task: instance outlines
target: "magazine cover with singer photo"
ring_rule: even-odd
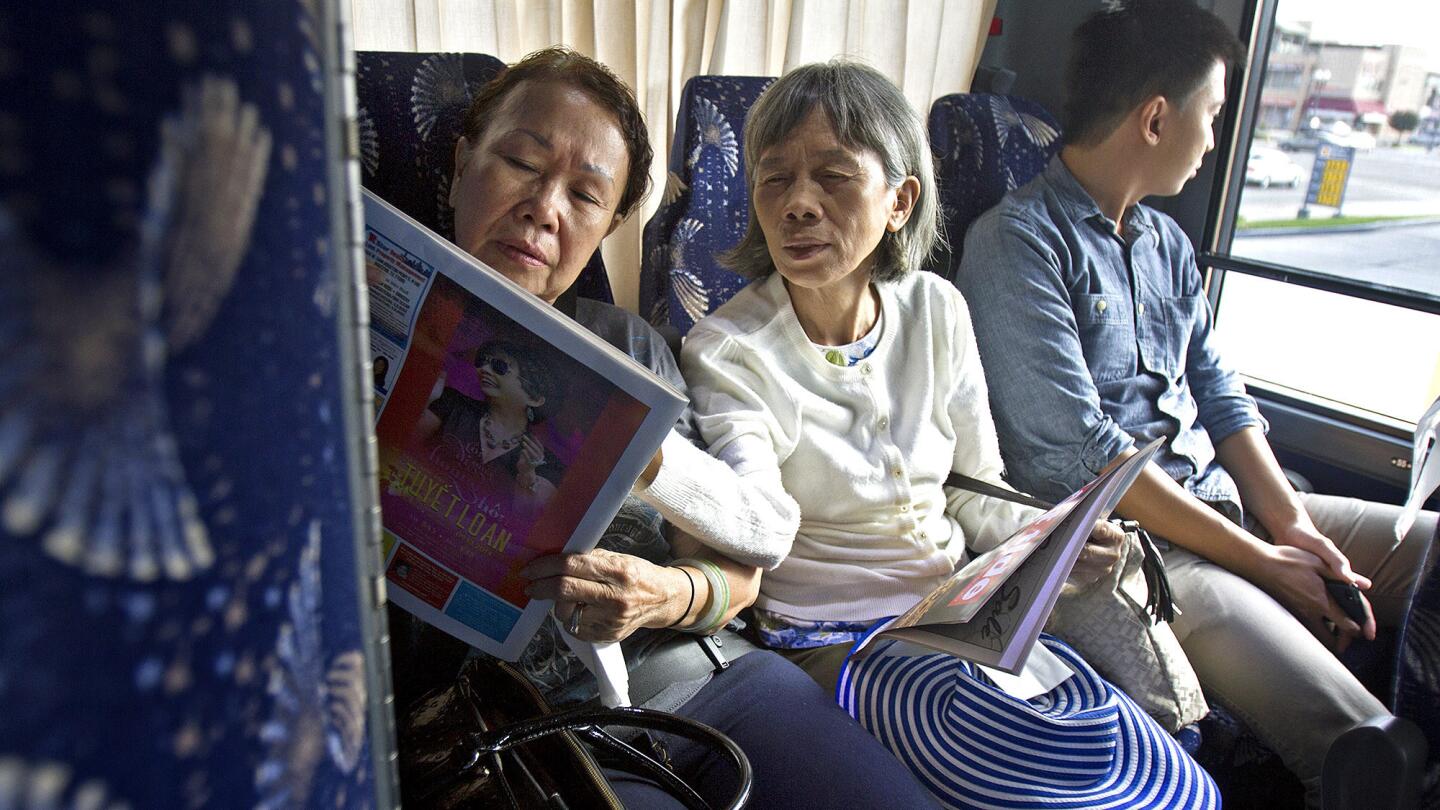
[[[372,304],[372,344],[387,361],[385,389],[376,373],[380,486],[387,577],[392,601],[470,643],[504,657],[521,649],[545,611],[533,611],[518,572],[537,556],[591,548],[683,406],[683,399],[668,385],[514,285],[396,212],[375,216],[367,196],[366,273],[382,292]]]

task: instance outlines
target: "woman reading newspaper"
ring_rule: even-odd
[[[778,79],[753,106],[745,130],[745,169],[752,202],[747,235],[727,257],[733,269],[756,280],[690,332],[681,357],[703,437],[744,478],[790,494],[798,505],[799,531],[786,560],[763,577],[755,610],[761,637],[832,689],[848,650],[876,620],[903,612],[944,582],[968,551],[989,550],[1039,514],[1037,510],[943,487],[951,471],[1003,485],[1000,454],[966,306],[952,285],[918,269],[937,239],[939,216],[929,147],[920,120],[898,89],[878,72],[858,64],[836,62],[802,67]],[[1212,782],[1155,723],[1061,643],[1047,638],[1030,656],[1046,660],[1053,677],[1034,700],[1009,694],[977,667],[944,654],[872,657],[850,667],[841,701],[914,771],[942,804],[959,807],[1212,807],[1220,800]],[[1089,546],[1114,546],[1118,531],[1102,523]]]
[[[526,569],[530,596],[556,600],[555,619],[576,636],[588,641],[625,640],[632,702],[685,715],[719,729],[739,744],[754,765],[752,807],[924,807],[932,802],[910,774],[801,671],[774,653],[757,650],[729,632],[722,643],[729,665],[721,671],[700,644],[753,598],[760,565],[778,563],[793,536],[793,502],[761,491],[689,442],[693,430],[688,412],[647,470],[639,492],[651,507],[632,497],[597,549],[588,553],[539,558]],[[684,385],[666,345],[643,321],[615,307],[566,294],[604,237],[637,207],[646,190],[651,154],[644,123],[630,90],[605,67],[573,52],[553,49],[532,54],[503,72],[477,96],[466,116],[450,193],[456,244],[678,386]],[[547,623],[522,655],[520,667],[556,705],[592,698],[596,684]],[[666,739],[667,753],[679,773],[712,802],[732,794],[730,771],[687,740]],[[431,672],[437,649],[456,642],[411,623],[409,634],[397,633],[396,692],[411,683],[454,675]],[[642,776],[611,768],[606,775],[625,805],[635,807],[681,807]],[[671,550],[662,533],[661,515],[718,543],[727,557],[681,538]],[[435,414],[442,422],[454,409],[442,406]],[[491,361],[487,372],[504,374]]]

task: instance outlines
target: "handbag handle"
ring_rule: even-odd
[[[736,792],[722,807],[726,810],[737,810],[745,805],[752,789],[753,775],[749,760],[737,744],[726,735],[707,725],[678,715],[638,707],[581,708],[508,724],[502,728],[471,734],[474,762],[486,757],[493,757],[514,747],[550,735],[568,731],[578,733],[643,768],[674,793],[686,806],[695,810],[709,810],[709,804],[670,770],[646,754],[604,731],[602,726],[623,726],[658,731],[684,737],[706,745],[720,752],[736,771],[739,783]]]
[[[1150,535],[1136,521],[1118,520],[1120,528],[1127,533],[1135,533],[1143,553],[1142,567],[1146,581],[1148,594],[1145,610],[1150,616],[1152,623],[1161,621],[1172,622],[1175,615],[1173,596],[1163,558]],[[1053,505],[1032,496],[956,472],[951,472],[946,481],[945,486],[973,492],[985,496],[1046,510],[1051,509]]]
[[[502,662],[476,658],[467,663],[452,688],[458,704],[448,711],[469,717],[464,723],[479,731],[463,731],[441,760],[432,764],[412,783],[418,787],[408,800],[425,807],[469,777],[478,776],[496,782],[512,809],[524,808],[511,781],[542,789],[515,749],[552,735],[573,734],[608,751],[657,783],[690,810],[710,810],[710,805],[689,785],[661,761],[608,733],[603,726],[620,726],[659,731],[696,741],[727,760],[738,776],[738,785],[733,796],[721,806],[726,810],[743,808],[750,796],[754,779],[750,762],[738,745],[721,731],[691,719],[655,710],[625,707],[611,709],[582,707],[552,714],[540,696],[522,674]],[[527,719],[509,720],[498,726],[487,721],[480,695],[495,693],[475,682],[485,667],[487,676],[501,676],[528,692],[535,711],[546,712]],[[587,757],[587,768],[595,781],[606,781]],[[503,754],[508,752],[519,772],[509,775]]]

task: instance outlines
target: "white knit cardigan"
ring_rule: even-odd
[[[797,320],[782,278],[775,274],[746,288],[691,331],[682,349],[682,370],[689,385],[699,427],[712,452],[759,489],[778,486],[798,504],[800,520],[790,549],[776,536],[774,550],[785,560],[763,578],[757,606],[798,619],[864,621],[902,612],[936,586],[968,552],[990,549],[1038,513],[1032,509],[942,486],[952,469],[1002,486],[1002,464],[967,306],[955,288],[932,274],[916,271],[895,282],[877,285],[885,324],[878,344],[868,359],[848,368],[829,363],[816,351]]]

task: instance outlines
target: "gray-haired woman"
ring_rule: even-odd
[[[919,118],[895,86],[868,66],[838,61],[801,67],[778,80],[753,106],[745,131],[746,174],[752,201],[747,235],[728,257],[734,270],[757,279],[689,333],[681,359],[699,426],[713,453],[729,462],[742,477],[779,481],[799,506],[800,526],[787,559],[763,577],[755,607],[761,637],[826,685],[834,688],[848,649],[877,620],[903,612],[945,580],[968,552],[991,549],[1039,512],[1025,507],[944,487],[952,470],[1004,486],[1000,453],[967,307],[955,288],[932,273],[916,272],[938,239],[939,217],[931,155]],[[936,735],[892,729],[847,705],[944,803],[966,807],[1075,801],[1085,778],[1047,787],[1044,768],[1031,769],[1030,749],[1006,753],[980,738],[1026,739],[1027,732],[998,721],[951,750],[935,751]],[[1213,785],[1148,717],[1135,710],[1119,723],[1122,750],[1140,736],[1150,745],[1139,759],[1190,779],[1188,788],[1147,806],[1204,806],[1216,796]],[[960,701],[991,708],[1015,701],[966,666],[946,658],[932,665],[948,673],[940,688]],[[1102,524],[1081,578],[1106,570],[1119,532]],[[1111,700],[1110,712],[1124,700],[1080,662],[1079,680]],[[874,699],[910,713],[900,682],[889,682]],[[959,776],[926,770],[937,762],[946,768],[972,754]],[[1064,739],[1033,742],[1066,760]],[[1148,774],[1133,759],[1116,766]]]

